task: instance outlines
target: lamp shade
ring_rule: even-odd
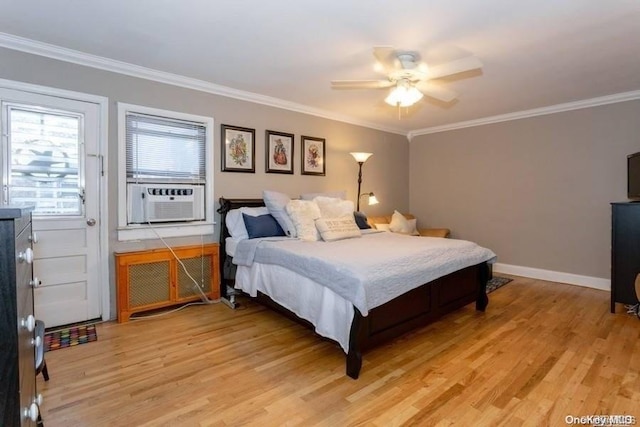
[[[408,107],[414,104],[420,100],[424,95],[415,87],[411,85],[400,85],[400,84],[391,90],[390,94],[385,98],[385,102],[391,106]]]
[[[373,192],[367,192],[359,195],[358,198],[357,210],[359,211],[359,202],[360,198],[365,197],[365,195],[368,199],[368,205],[374,205],[379,203],[378,199],[376,197]]]
[[[360,163],[360,162],[364,163],[369,157],[373,155],[373,153],[361,152],[351,152],[350,154],[353,156],[356,161]]]

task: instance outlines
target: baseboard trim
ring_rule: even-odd
[[[534,268],[500,263],[493,264],[493,273],[499,273],[510,274],[530,278],[564,283],[602,290],[611,291],[610,279],[599,278],[595,277],[579,275],[568,273]]]

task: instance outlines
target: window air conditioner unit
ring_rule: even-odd
[[[128,223],[133,224],[152,222],[172,222],[205,220],[204,199],[204,185],[170,184],[127,184],[127,211]]]

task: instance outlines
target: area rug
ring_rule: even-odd
[[[45,352],[78,345],[90,342],[97,341],[97,334],[95,325],[91,324],[92,325],[85,325],[75,326],[51,332],[45,333],[44,340],[45,341],[44,346]]]
[[[512,280],[513,279],[504,277],[495,276],[487,282],[487,286],[486,290],[487,294],[494,291],[512,281]]]

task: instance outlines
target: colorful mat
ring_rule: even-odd
[[[56,331],[45,333],[44,340],[45,341],[44,346],[45,352],[78,345],[90,342],[97,341],[97,334],[95,325],[83,325],[66,328]]]
[[[494,291],[512,281],[514,279],[503,277],[495,276],[487,282],[487,286],[486,290],[487,294]]]

